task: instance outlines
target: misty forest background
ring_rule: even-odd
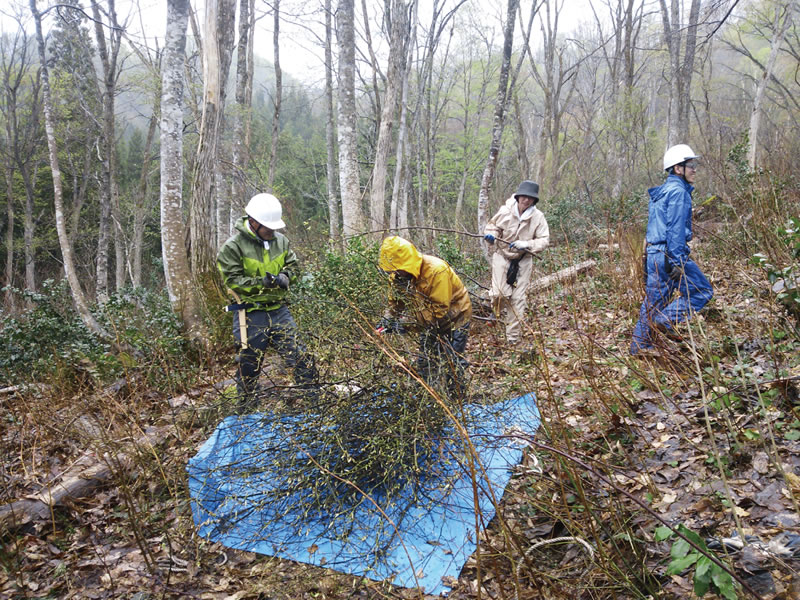
[[[794,0],[384,0],[208,0],[204,5],[168,0],[156,8],[105,0],[5,2],[0,20],[0,171],[1,191],[0,425],[0,592],[41,597],[117,597],[149,587],[162,597],[423,597],[422,593],[220,549],[195,536],[186,491],[185,462],[234,407],[223,392],[235,370],[227,297],[216,272],[215,257],[252,194],[269,190],[282,200],[287,234],[302,263],[303,278],[290,292],[291,309],[320,368],[324,397],[372,454],[358,464],[366,480],[406,470],[400,462],[435,427],[449,428],[445,400],[406,377],[416,342],[403,336],[375,340],[371,330],[385,308],[386,282],[377,268],[377,245],[389,231],[450,262],[467,285],[476,307],[468,349],[472,400],[488,404],[534,391],[544,419],[536,437],[521,432],[527,456],[495,510],[504,518],[481,524],[480,550],[452,585],[451,598],[626,598],[703,596],[789,598],[800,589],[800,502],[800,353],[798,349],[800,220],[796,157],[800,151],[800,5]],[[626,353],[643,294],[641,260],[649,187],[662,183],[664,149],[685,142],[702,156],[694,194],[694,256],[715,287],[715,299],[685,331],[684,345],[661,339],[662,359],[638,361]],[[538,181],[552,244],[535,262],[536,279],[578,264],[591,270],[533,286],[524,348],[507,348],[486,301],[489,273],[483,227],[523,178]],[[372,407],[334,393],[334,382],[394,391],[403,415],[383,421],[357,418]],[[270,353],[263,374],[270,408],[280,413],[292,387],[283,364]],[[780,558],[710,541],[733,537],[775,542]],[[579,536],[595,549],[591,559],[578,543],[534,547],[535,540]],[[329,481],[313,469],[298,474],[313,490]],[[306,64],[302,74],[282,65]]]

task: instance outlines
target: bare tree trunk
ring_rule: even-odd
[[[748,146],[747,159],[750,170],[755,171],[757,163],[757,151],[762,102],[765,95],[768,82],[772,76],[780,49],[787,30],[792,23],[794,0],[790,0],[788,4],[775,7],[775,13],[770,53],[756,90],[749,126]]]
[[[325,0],[324,10],[325,14],[325,70],[326,78],[325,89],[326,111],[326,179],[329,222],[329,235],[332,240],[338,237],[340,229],[339,212],[339,204],[336,192],[335,135],[333,91],[333,77],[331,0]]]
[[[665,39],[670,59],[670,91],[667,132],[667,147],[688,141],[690,93],[696,47],[696,39],[701,0],[692,0],[688,24],[684,25],[680,18],[681,0],[672,0],[669,11],[665,0],[659,0]],[[686,29],[686,42],[683,62],[681,61],[682,33]]]
[[[399,93],[402,88],[404,67],[406,59],[406,46],[409,42],[409,33],[407,7],[404,0],[393,0],[391,4],[391,14],[386,16],[385,21],[390,24],[388,33],[390,40],[387,74],[378,135],[372,179],[370,206],[370,229],[382,229],[385,225],[385,193],[388,161],[391,148],[392,134]]]
[[[160,181],[162,249],[166,286],[172,307],[180,315],[187,330],[195,338],[203,338],[203,326],[199,304],[191,274],[184,234],[185,227],[181,209],[183,174],[183,118],[184,64],[189,4],[189,0],[167,0],[167,24],[163,57],[160,135],[161,155],[161,177]]]
[[[117,250],[117,267],[117,285],[120,285],[119,274],[124,278],[124,254],[121,250],[124,238],[121,227],[116,190],[115,153],[116,149],[115,128],[115,101],[117,73],[117,59],[121,41],[121,28],[118,27],[115,10],[115,0],[107,0],[108,24],[104,22],[98,2],[93,0],[91,4],[95,30],[95,38],[102,67],[103,81],[102,99],[103,115],[100,190],[100,214],[96,279],[96,297],[102,302],[108,298],[109,233],[112,228],[115,232],[115,246]],[[106,41],[106,30],[110,36]]]
[[[246,172],[249,161],[249,150],[246,131],[246,125],[250,119],[252,100],[251,88],[252,68],[251,42],[254,33],[252,25],[254,16],[251,5],[254,0],[240,0],[239,33],[237,48],[237,60],[235,102],[236,106],[233,112],[233,148],[232,160],[234,167],[231,189],[232,195],[229,213],[227,235],[218,237],[221,242],[231,233],[234,216],[244,204],[248,195],[246,187]]]
[[[408,137],[407,126],[409,83],[416,41],[416,30],[418,22],[418,1],[413,3],[413,15],[410,25],[411,36],[406,49],[406,60],[402,74],[402,84],[400,104],[400,116],[398,128],[398,136],[396,152],[396,164],[393,189],[390,210],[390,228],[395,230],[408,225],[408,205],[405,182],[408,177],[408,169],[407,160],[409,155],[407,137]]]
[[[133,287],[140,287],[142,279],[142,255],[144,240],[145,216],[146,208],[149,204],[148,198],[149,192],[149,176],[152,148],[160,111],[160,88],[153,102],[153,111],[150,117],[143,155],[142,166],[139,177],[138,192],[134,199],[134,215],[132,253],[132,268],[131,279]]]
[[[339,95],[338,118],[339,172],[343,222],[343,233],[346,238],[362,231],[364,219],[361,204],[359,170],[357,148],[357,129],[355,87],[355,53],[354,4],[353,0],[339,0],[336,16],[339,53]]]
[[[53,192],[56,227],[62,254],[65,274],[79,315],[88,328],[103,337],[108,337],[106,333],[100,326],[91,313],[80,285],[74,263],[72,247],[68,243],[64,212],[62,182],[55,136],[55,128],[46,52],[41,20],[41,16],[36,6],[36,0],[30,0],[30,8],[34,20],[42,77],[42,96],[46,135],[48,144],[50,164],[53,183]]]
[[[220,163],[218,158],[225,102],[225,85],[230,66],[233,44],[235,17],[235,0],[209,0],[206,4],[204,55],[204,98],[196,162],[194,167],[192,193],[190,207],[191,264],[194,277],[201,281],[213,276],[215,269],[216,242],[215,209],[217,200]]]
[[[273,54],[274,52],[275,94],[273,100],[274,112],[273,110],[272,132],[269,165],[269,170],[267,186],[270,191],[273,191],[277,154],[281,110],[282,94],[282,71],[280,65],[279,34],[280,24],[280,0],[273,0],[274,4]]]
[[[519,0],[508,0],[504,33],[504,42],[501,69],[499,77],[494,113],[492,133],[488,157],[482,176],[477,209],[477,224],[479,233],[483,231],[488,221],[489,192],[494,178],[504,126],[505,113],[508,100],[508,85],[511,62],[515,21]]]
[[[37,288],[36,284],[35,271],[34,234],[35,227],[34,222],[34,191],[30,173],[28,173],[26,167],[21,167],[21,174],[23,178],[26,196],[23,227],[24,258],[25,264],[25,286],[28,291],[35,292]]]
[[[5,276],[3,286],[5,288],[4,305],[9,311],[13,311],[15,307],[14,295],[11,289],[14,283],[13,279],[14,269],[14,217],[15,219],[13,179],[14,171],[11,157],[9,156],[6,163],[7,205],[6,207],[7,223],[5,242],[6,250]]]
[[[69,221],[68,237],[70,246],[74,245],[75,240],[79,232],[80,215],[87,196],[87,190],[91,175],[92,161],[92,152],[85,152],[82,175],[78,181],[77,169],[73,179],[72,200],[73,198],[72,208]]]
[[[517,146],[517,153],[520,170],[524,179],[529,178],[530,170],[530,164],[528,154],[528,148],[526,132],[524,124],[524,120],[520,106],[518,94],[514,91],[512,94],[516,131],[518,139]]]

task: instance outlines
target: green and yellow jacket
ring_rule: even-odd
[[[291,283],[295,283],[299,274],[296,254],[290,249],[288,239],[276,231],[274,239],[264,242],[249,229],[246,216],[235,224],[237,232],[224,243],[217,254],[217,265],[225,285],[239,296],[242,302],[257,305],[247,310],[273,310],[284,304],[288,291],[277,287],[264,287],[263,278],[268,272],[276,276],[281,272],[286,273]]]

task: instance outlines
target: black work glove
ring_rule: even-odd
[[[263,286],[268,288],[275,287],[276,283],[276,276],[270,273],[266,273],[262,280]]]
[[[402,325],[398,320],[389,318],[384,316],[378,323],[376,327],[376,331],[380,333],[396,333],[400,334],[405,332],[405,331]]]
[[[685,275],[683,265],[679,264],[668,264],[669,268],[669,273],[668,273],[670,280],[677,282]]]
[[[275,279],[275,284],[282,289],[288,290],[290,282],[288,276],[285,272],[281,272]]]

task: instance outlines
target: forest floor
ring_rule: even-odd
[[[699,264],[714,285],[715,299],[684,333],[684,342],[662,340],[660,357],[632,358],[627,351],[640,299],[633,259],[624,251],[594,252],[599,266],[570,283],[531,299],[529,347],[507,348],[500,328],[481,321],[474,326],[468,348],[475,394],[507,398],[534,390],[544,420],[525,465],[506,488],[501,509],[507,531],[500,531],[496,518],[482,538],[480,572],[473,556],[452,585],[448,598],[690,598],[697,564],[667,572],[681,542],[655,533],[664,524],[693,531],[750,589],[737,587],[736,598],[800,598],[800,405],[797,382],[800,377],[800,344],[795,323],[774,303],[762,273],[745,261],[732,258],[724,245],[710,242],[696,250]],[[107,391],[82,389],[70,393],[46,386],[0,397],[2,503],[37,494],[88,449],[96,456],[120,450],[126,439],[137,439],[146,425],[163,425],[170,432],[153,447],[136,449],[133,471],[114,469],[114,477],[90,494],[54,508],[49,518],[3,531],[0,552],[0,598],[201,598],[205,599],[384,598],[432,598],[419,590],[403,589],[291,561],[223,548],[195,536],[185,491],[185,466],[221,415],[212,402],[219,395],[213,385],[231,374],[209,367],[205,384],[170,398],[140,390],[134,398]],[[88,407],[115,415],[118,430],[92,433],[77,426]],[[581,537],[595,549],[593,557],[576,541],[530,548],[538,541],[562,536]],[[554,265],[544,262],[540,274],[547,274]]]

